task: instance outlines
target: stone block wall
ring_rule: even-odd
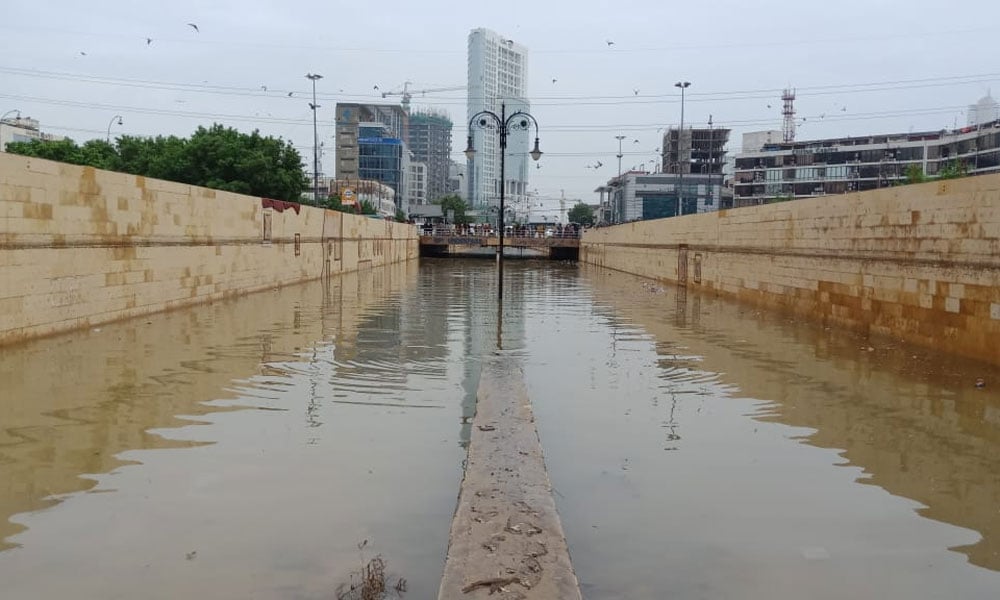
[[[264,208],[261,198],[8,154],[0,152],[0,344],[322,277],[417,258],[419,253],[418,233],[413,226],[309,207]]]
[[[760,306],[778,308],[821,321],[892,336],[1000,365],[1000,175],[989,175],[789,202],[628,224],[588,231],[581,242],[581,261],[747,301]]]

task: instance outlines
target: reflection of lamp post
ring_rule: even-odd
[[[113,124],[123,125],[123,120],[121,115],[115,115],[108,124],[106,140],[110,144],[110,131]]]
[[[507,117],[505,103],[502,103],[500,116],[488,110],[484,110],[477,113],[469,120],[469,132],[465,154],[469,162],[473,161],[476,153],[473,143],[472,131],[474,126],[484,129],[497,129],[499,133],[500,161],[500,202],[498,214],[499,238],[497,257],[498,263],[498,298],[502,300],[503,288],[504,211],[505,207],[505,158],[508,132],[519,130],[528,130],[533,122],[536,133],[534,148],[529,153],[533,160],[538,161],[542,154],[539,148],[538,124],[534,117],[525,111],[516,111]]]
[[[680,128],[678,136],[678,167],[679,171],[678,194],[678,203],[677,216],[682,215],[683,193],[683,179],[685,162],[683,159],[683,152],[682,148],[683,144],[684,116],[684,95],[685,89],[691,85],[689,81],[676,82],[674,87],[678,87],[681,91],[681,113]]]
[[[316,81],[324,76],[317,74],[309,73],[304,76],[312,81],[312,90],[313,100],[309,105],[313,113],[314,135],[314,204],[318,206],[319,202],[318,173],[318,162],[319,158],[317,120],[317,110],[319,106],[316,102]]]

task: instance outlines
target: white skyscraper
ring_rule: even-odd
[[[471,31],[468,40],[468,119],[481,110],[490,110],[500,117],[503,103],[508,116],[517,111],[529,112],[527,96],[527,48],[501,36],[491,30],[479,28]],[[467,166],[467,181],[470,206],[475,209],[498,205],[500,189],[499,132],[494,129],[482,129],[475,127],[471,130],[476,156]],[[535,132],[514,130],[508,137],[505,165],[506,202],[512,209],[527,201],[530,141]]]

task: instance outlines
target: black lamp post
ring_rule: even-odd
[[[673,85],[681,90],[681,117],[680,128],[678,136],[678,155],[677,159],[679,172],[678,195],[678,203],[677,216],[683,215],[683,183],[684,169],[685,165],[690,163],[684,160],[683,147],[684,117],[684,92],[691,84],[686,81],[679,81]]]
[[[503,289],[504,236],[505,230],[504,222],[505,198],[505,157],[507,145],[507,136],[511,131],[528,130],[533,123],[536,133],[534,149],[529,153],[533,160],[538,161],[543,153],[539,150],[538,124],[534,117],[525,111],[516,111],[507,117],[505,103],[502,103],[500,116],[489,110],[480,111],[471,117],[469,124],[469,132],[465,154],[469,162],[473,161],[476,152],[473,143],[472,131],[474,126],[483,129],[495,129],[499,130],[500,164],[500,202],[498,216],[499,237],[497,258],[498,262],[498,296],[502,301]]]
[[[317,117],[316,111],[320,107],[316,102],[316,81],[324,77],[319,74],[309,73],[304,76],[312,81],[312,91],[313,101],[309,105],[313,113],[314,137],[314,204],[319,206],[319,191],[318,187],[319,167],[319,149],[318,140]]]

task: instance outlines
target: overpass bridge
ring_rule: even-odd
[[[430,230],[424,231],[419,240],[421,256],[468,256],[476,253],[477,249],[495,248],[499,246],[499,236],[494,233],[463,232],[448,226],[438,226]],[[533,250],[538,254],[554,260],[577,260],[579,255],[580,239],[581,233],[577,231],[553,231],[547,235],[532,231],[515,229],[504,237],[504,248],[511,248]]]

